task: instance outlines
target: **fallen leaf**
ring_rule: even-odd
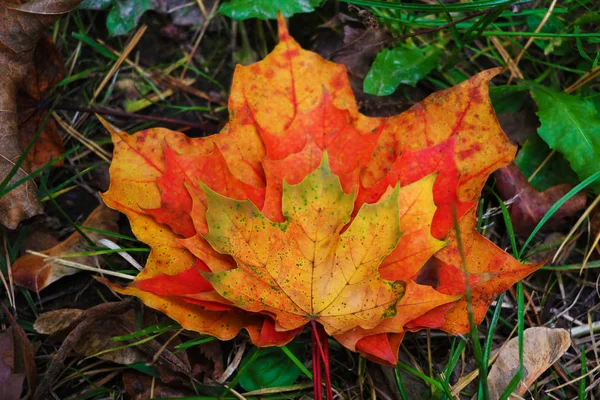
[[[217,291],[235,305],[249,311],[264,312],[275,316],[276,326],[285,331],[301,328],[312,319],[322,324],[330,335],[347,331],[354,327],[373,328],[389,313],[393,313],[404,288],[379,278],[378,268],[382,260],[393,251],[401,236],[399,213],[399,190],[398,185],[386,200],[363,206],[350,223],[354,203],[354,195],[344,193],[338,177],[334,175],[325,156],[319,167],[296,185],[283,185],[282,212],[286,219],[283,223],[272,223],[249,201],[242,202],[226,198],[211,191],[205,191],[209,210],[207,214],[208,232],[204,237],[217,252],[231,255],[236,261],[238,268],[208,275],[207,279]]]
[[[29,64],[27,73],[17,99],[17,107],[19,119],[19,135],[23,150],[34,139],[39,129],[42,129],[39,137],[27,155],[28,160],[32,171],[42,167],[52,160],[60,156],[64,151],[63,143],[55,122],[52,118],[47,118],[48,113],[44,105],[48,93],[64,76],[64,63],[61,54],[49,38],[43,37],[39,41],[35,48],[33,62]],[[53,167],[62,165],[63,160],[53,163]]]
[[[223,353],[221,341],[214,340],[188,349],[188,354],[193,367],[192,374],[195,378],[207,383],[213,382],[224,373]]]
[[[23,385],[26,375],[22,372],[15,371],[15,352],[12,333],[10,329],[0,333],[0,398],[4,400],[19,400],[23,391]]]
[[[510,207],[510,215],[515,233],[519,235],[528,235],[556,202],[574,187],[569,184],[562,184],[551,187],[542,192],[535,190],[514,163],[495,171],[496,187],[501,198],[506,201],[515,198]],[[565,226],[567,219],[586,208],[587,197],[585,192],[579,192],[558,209],[543,227],[541,231],[549,231]]]
[[[543,373],[567,351],[571,344],[569,332],[563,329],[554,329],[543,327],[534,327],[525,329],[523,339],[524,343],[523,352],[523,378],[513,393],[518,396],[526,395],[528,389],[535,381]],[[489,399],[498,400],[519,368],[519,351],[518,338],[514,337],[501,350],[488,375]]]
[[[131,371],[125,371],[123,374],[123,385],[125,390],[131,398],[133,400],[145,400],[151,398],[182,398],[193,397],[195,393],[191,389],[173,387],[165,385],[159,379],[155,380],[151,377],[142,373]]]
[[[78,320],[80,316],[84,313],[84,310],[76,309],[58,309],[60,310],[55,310],[44,313],[38,316],[35,321],[33,327],[39,334],[50,335],[62,330],[69,328],[73,323],[73,322]]]
[[[84,339],[89,330],[99,320],[114,318],[124,313],[131,308],[132,304],[128,301],[119,301],[121,302],[103,303],[86,310],[83,314],[73,321],[74,329],[70,331],[62,343],[58,351],[54,353],[51,363],[47,368],[42,380],[33,394],[32,399],[39,400],[45,397],[50,390],[52,386],[63,371],[65,367],[65,362],[67,358],[80,341]]]
[[[18,375],[24,375],[27,380],[28,396],[32,395],[36,389],[37,385],[37,373],[35,359],[34,360],[35,351],[24,331],[4,304],[0,303],[5,317],[8,319],[10,326],[9,330],[12,341],[12,348],[8,348],[8,354],[3,352],[2,357],[0,357],[14,373],[19,374],[14,377],[17,382],[21,379]],[[13,387],[11,390],[17,391],[17,388]],[[12,349],[12,362],[10,359],[11,354]],[[9,371],[4,370],[5,374]],[[19,395],[22,393],[19,390]]]
[[[17,91],[21,87],[29,69],[33,62],[36,45],[43,35],[47,27],[61,16],[76,7],[81,0],[65,0],[50,2],[43,0],[35,0],[22,4],[15,0],[3,2],[0,6],[0,66],[5,73],[0,74],[0,135],[3,139],[0,149],[0,179],[4,181],[22,153],[18,131],[18,118],[16,102]],[[38,199],[35,184],[30,180],[0,197],[0,222],[10,229],[15,229],[20,221],[41,213],[42,207]],[[9,181],[9,185],[15,183],[27,176],[30,171],[29,161],[24,161],[17,172]]]
[[[115,291],[139,297],[146,305],[166,313],[186,328],[227,340],[246,328],[253,343],[261,346],[285,344],[295,337],[309,321],[316,321],[345,346],[381,363],[394,365],[405,331],[437,327],[453,334],[469,332],[466,297],[467,279],[471,287],[474,320],[478,324],[497,295],[541,266],[522,264],[475,231],[475,206],[489,174],[513,160],[515,149],[499,127],[488,94],[488,83],[500,70],[485,71],[455,87],[434,94],[401,115],[385,118],[370,118],[359,113],[344,68],[302,49],[289,35],[283,19],[279,19],[280,43],[264,61],[236,69],[229,102],[230,120],[220,134],[195,140],[167,129],[150,129],[130,135],[110,129],[115,147],[109,192],[103,194],[106,204],[127,214],[134,234],[152,248],[146,267],[127,288],[101,279]],[[454,226],[461,232],[466,259],[462,261]]]
[[[119,340],[113,340],[118,336],[126,336],[139,330],[136,320],[137,313],[132,310],[126,310],[120,313],[111,311],[115,309],[122,309],[124,305],[119,303],[102,306],[103,314],[95,307],[86,311],[77,309],[63,309],[50,311],[40,315],[34,323],[34,328],[38,333],[51,336],[45,340],[51,343],[60,343],[67,342],[69,349],[84,357],[94,357],[124,365],[139,363],[150,363],[156,354],[160,353],[159,357],[152,365],[158,369],[162,381],[166,383],[173,381],[180,381],[189,376],[192,370],[186,352],[179,352],[175,355],[171,346],[179,343],[176,338],[172,338],[170,332],[166,332],[163,336],[133,345],[140,338],[134,338]],[[142,326],[159,326],[157,314],[152,312],[144,312]],[[165,349],[163,342],[169,338],[170,345]]]
[[[338,14],[338,16],[329,21],[327,25],[321,26],[322,30],[319,32],[323,37],[317,36],[316,51],[325,58],[346,66],[349,76],[358,78],[362,81],[366,76],[375,57],[387,39],[392,38],[389,34],[381,29],[354,27],[350,25],[346,19],[350,18],[342,14]],[[343,29],[343,38],[337,38],[338,34],[337,31]],[[336,35],[336,40],[332,40],[331,35]]]
[[[136,346],[128,346],[129,342],[121,342],[112,340],[113,337],[132,333],[123,326],[127,321],[127,315],[122,315],[111,318],[98,319],[87,327],[84,340],[80,340],[74,345],[73,350],[79,354],[86,357],[94,357],[123,365],[127,365],[140,362],[147,363],[151,362],[152,358]]]
[[[61,265],[57,262],[32,254],[27,254],[17,259],[12,266],[13,279],[16,284],[38,292],[42,290],[49,285],[65,276],[73,275],[81,270]],[[82,225],[88,227],[107,232],[118,232],[117,220],[118,214],[101,203],[87,218]],[[64,241],[56,246],[42,252],[51,257],[62,257],[68,254],[86,252],[81,246],[90,246],[89,242],[76,231]],[[101,263],[102,258],[98,256],[77,256],[67,258],[71,261],[84,264],[92,264]],[[94,231],[85,231],[88,238],[94,243],[105,237],[102,233]]]
[[[37,218],[31,221],[31,223],[27,224],[27,233],[20,248],[35,251],[42,251],[60,244],[59,233],[52,229],[56,220],[47,217],[45,218]]]

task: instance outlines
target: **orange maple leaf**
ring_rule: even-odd
[[[488,82],[500,70],[487,70],[453,88],[435,93],[402,114],[387,118],[372,118],[359,114],[344,67],[324,60],[316,54],[302,49],[289,35],[283,20],[279,20],[280,42],[264,61],[236,69],[229,101],[230,120],[218,135],[193,140],[180,133],[158,128],[135,133],[111,132],[115,146],[110,190],[102,196],[108,205],[128,215],[135,235],[152,248],[144,269],[127,288],[103,281],[119,293],[137,296],[147,305],[166,313],[186,328],[229,340],[244,328],[256,345],[281,345],[290,341],[308,322],[320,324],[343,345],[381,363],[394,365],[401,340],[407,329],[436,328],[455,334],[469,331],[465,292],[470,285],[475,323],[480,323],[494,297],[541,265],[523,265],[476,232],[474,208],[489,174],[512,160],[516,150],[498,125],[488,94]],[[461,257],[455,231],[459,230],[464,251]]]

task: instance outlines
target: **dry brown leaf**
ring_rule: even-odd
[[[553,205],[563,196],[573,188],[568,184],[562,184],[551,187],[543,192],[539,192],[532,187],[515,164],[511,164],[496,171],[495,174],[497,189],[502,199],[507,200],[517,196],[510,208],[510,214],[515,233],[519,235],[526,235],[530,233]],[[587,197],[585,192],[579,192],[565,203],[548,221],[541,230],[550,231],[565,225],[566,220],[585,208]]]
[[[47,108],[43,104],[48,93],[57,83],[61,81],[65,74],[63,58],[60,52],[49,38],[43,37],[38,43],[34,52],[34,60],[30,64],[17,99],[20,141],[23,149],[33,140],[39,129],[43,128],[39,137],[27,155],[28,160],[32,171],[41,168],[51,160],[60,156],[64,151],[63,143],[54,119],[46,119],[48,113]],[[63,164],[62,160],[52,165],[59,166]]]
[[[544,327],[535,327],[524,330],[523,378],[520,384],[513,393],[522,396],[526,393],[530,385],[545,371],[565,353],[571,344],[569,332],[563,329],[552,329]],[[489,396],[491,400],[499,399],[501,395],[518,369],[519,363],[519,357],[518,338],[512,338],[501,351],[488,376]]]
[[[64,266],[52,261],[32,254],[28,254],[16,260],[12,267],[13,278],[16,284],[38,292],[62,277],[78,273],[78,269]],[[104,231],[114,232],[118,231],[117,221],[118,213],[101,204],[90,215],[84,222],[84,226]],[[90,245],[86,239],[76,232],[60,244],[45,251],[43,253],[52,257],[60,257],[72,253],[78,253],[84,251],[81,247]],[[101,257],[78,256],[69,258],[70,261],[91,265],[101,262]],[[86,234],[91,241],[96,242],[106,236],[97,232],[87,231]]]
[[[131,308],[131,302],[127,301],[120,301],[122,302],[104,303],[90,308],[83,314],[73,322],[74,328],[67,336],[62,343],[60,349],[54,353],[50,366],[48,366],[42,380],[33,394],[32,399],[35,400],[45,399],[53,384],[64,370],[66,360],[79,341],[87,339],[88,332],[95,324],[98,320],[114,318],[124,313]]]
[[[152,377],[138,372],[130,371],[126,371],[123,375],[123,384],[126,391],[133,400],[143,400],[151,398],[175,398],[190,397],[194,395],[194,393],[188,389],[171,387],[166,385],[159,380],[158,379],[153,382]]]
[[[119,316],[114,318],[102,319],[97,320],[88,328],[84,340],[80,340],[75,344],[74,349],[78,354],[87,357],[96,357],[100,359],[114,362],[118,364],[126,365],[141,362],[150,362],[151,358],[135,346],[123,347],[130,343],[111,340],[113,337],[132,333],[124,328],[127,321],[125,316]]]
[[[76,309],[60,309],[47,312],[40,315],[36,320],[33,327],[39,334],[50,335],[62,330],[69,328],[75,320],[76,321],[84,312],[84,310]]]
[[[25,374],[21,372],[16,371],[15,366],[15,351],[11,331],[10,329],[0,333],[0,398],[6,400],[17,400],[21,398],[21,394],[23,390],[23,384],[25,380]]]
[[[2,309],[10,324],[10,335],[12,339],[12,351],[13,361],[9,365],[13,371],[26,376],[28,385],[28,395],[34,393],[37,383],[37,371],[34,357],[35,351],[28,339],[26,334],[13,316],[4,304],[0,303]],[[6,354],[3,349],[2,357]],[[0,397],[0,399],[5,399],[5,397]]]
[[[0,76],[0,136],[2,140],[0,146],[0,180],[5,179],[22,153],[18,131],[18,122],[16,101],[18,89],[23,87],[23,82],[33,62],[36,45],[41,38],[46,28],[61,16],[76,7],[82,0],[35,0],[22,4],[17,0],[5,0],[0,5],[0,68],[3,72]],[[20,221],[42,212],[42,207],[37,197],[37,191],[33,182],[30,181],[14,189],[0,199],[0,222],[11,229],[15,229]],[[29,161],[24,161],[9,183],[14,183],[27,176],[30,170]]]

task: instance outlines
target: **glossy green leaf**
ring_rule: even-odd
[[[592,103],[580,97],[563,93],[540,85],[531,85],[531,91],[538,108],[537,114],[541,122],[538,133],[551,148],[560,152],[569,163],[580,179],[584,180],[600,170],[600,119],[595,108]],[[596,181],[589,187],[596,193],[600,193],[600,182]]]
[[[277,11],[281,11],[284,17],[290,17],[295,14],[300,13],[306,13],[311,12],[322,3],[322,0],[233,0],[222,4],[219,9],[220,12],[229,17],[236,20],[243,20],[251,18],[268,19],[277,19]]]
[[[418,82],[435,68],[438,64],[442,53],[437,48],[431,47],[421,49],[417,48],[401,48],[385,49],[378,54],[364,81],[364,92],[370,94],[381,96],[391,95],[397,88],[401,84],[406,84],[414,87]]]
[[[572,169],[569,164],[560,153],[556,152],[535,176],[530,183],[537,191],[543,191],[555,185],[564,183],[577,184],[579,180],[576,174]],[[514,162],[525,176],[529,178],[544,161],[551,151],[549,147],[540,136],[536,134],[530,135],[517,155]]]
[[[286,386],[293,384],[300,375],[301,371],[287,355],[279,347],[271,347],[262,350],[259,356],[253,362],[247,370],[240,376],[239,383],[245,390],[250,391],[257,390],[262,388]],[[240,371],[248,361],[250,353],[245,356],[240,365]]]
[[[507,112],[515,112],[520,110],[527,97],[528,88],[522,86],[510,85],[498,86],[490,87],[489,93],[494,109],[498,115]]]
[[[153,8],[152,0],[116,0],[113,5],[112,9],[107,17],[106,24],[109,32],[112,36],[125,35],[135,27],[143,13]]]

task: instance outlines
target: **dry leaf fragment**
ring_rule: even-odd
[[[62,0],[58,1],[42,0],[35,0],[22,4],[15,0],[11,0],[0,3],[0,67],[3,72],[0,76],[0,137],[2,141],[0,147],[0,179],[2,180],[7,176],[22,152],[18,131],[18,124],[16,100],[17,92],[22,85],[34,58],[34,50],[46,28],[63,14],[75,8],[82,0]],[[37,191],[33,182],[30,181],[14,189],[0,199],[0,222],[11,229],[15,229],[20,221],[42,212],[42,208],[37,196]],[[29,161],[22,163],[19,170],[9,183],[14,183],[26,176],[30,170]]]
[[[569,184],[561,184],[548,188],[543,192],[539,192],[533,188],[515,164],[511,164],[495,172],[497,189],[502,199],[507,200],[517,196],[510,207],[510,215],[515,233],[522,235],[528,235],[535,227],[553,205],[562,197],[574,187]],[[565,203],[548,221],[543,227],[543,231],[547,231],[565,226],[566,220],[585,208],[587,199],[586,192],[579,192]]]
[[[128,316],[116,316],[112,318],[98,319],[87,328],[84,340],[79,340],[75,345],[73,349],[79,354],[86,357],[96,357],[103,360],[111,361],[118,364],[125,365],[141,362],[148,363],[153,359],[136,346],[127,346],[128,342],[122,342],[111,340],[115,336],[128,334],[132,332],[125,330],[121,320],[126,320]]]
[[[567,351],[571,344],[569,332],[563,329],[554,329],[543,327],[533,327],[524,330],[523,369],[523,378],[520,385],[513,393],[519,396],[523,396],[538,377],[563,355]],[[491,369],[488,376],[489,395],[491,400],[498,400],[518,369],[519,365],[519,355],[518,338],[515,337],[508,342],[500,352],[498,357]]]
[[[7,318],[10,324],[9,332],[12,339],[12,363],[10,360],[11,352],[3,354],[1,358],[12,370],[18,374],[23,374],[27,378],[28,390],[28,396],[32,395],[36,389],[37,381],[37,371],[34,356],[36,352],[30,342],[25,332],[21,327],[5,305],[0,303],[5,317]],[[17,388],[11,388],[16,392]],[[15,379],[20,379],[17,375]]]
[[[79,354],[86,357],[96,356],[101,359],[125,365],[137,362],[149,362],[152,358],[146,355],[137,347],[124,347],[128,342],[112,341],[112,337],[132,333],[127,328],[134,326],[133,319],[133,313],[126,313],[122,315],[108,315],[104,318],[96,319],[86,327],[85,340],[78,340],[72,348]],[[41,314],[34,323],[34,329],[40,334],[51,335],[70,328],[73,329],[87,317],[86,311],[77,309],[58,309]]]
[[[19,400],[23,391],[23,384],[25,381],[25,374],[16,370],[15,365],[15,351],[12,334],[10,329],[0,332],[0,398],[6,400]]]
[[[40,400],[46,396],[53,384],[63,371],[65,367],[65,361],[79,341],[84,339],[88,329],[94,325],[96,321],[121,315],[131,308],[132,303],[128,301],[120,301],[122,302],[103,303],[88,309],[79,317],[73,321],[75,328],[70,332],[62,343],[60,349],[54,353],[51,363],[32,397],[35,400]]]
[[[13,278],[16,284],[38,292],[62,277],[72,275],[80,271],[74,268],[63,266],[56,262],[31,254],[27,254],[16,260],[12,267]],[[117,222],[118,214],[101,203],[81,225],[105,231],[112,232],[118,232]],[[85,252],[81,247],[90,245],[89,241],[76,232],[58,245],[43,252],[49,256],[59,258],[67,254]],[[83,256],[69,257],[70,261],[94,265],[101,262],[102,258],[97,256],[91,257]],[[91,231],[85,231],[88,238],[95,243],[105,237],[102,233]]]
[[[153,378],[145,374],[128,370],[123,373],[123,385],[125,390],[131,398],[133,400],[145,400],[151,398],[180,398],[193,397],[195,392],[185,388],[167,386],[159,380],[153,380]]]
[[[69,328],[84,312],[84,310],[76,309],[60,309],[47,312],[40,315],[38,317],[35,321],[33,327],[39,334],[50,335],[62,330]]]
[[[34,60],[30,64],[17,99],[17,104],[19,124],[20,147],[24,149],[35,136],[37,132],[42,126],[47,115],[47,111],[43,105],[48,91],[64,78],[64,64],[61,54],[49,38],[43,37],[38,43],[34,52]],[[42,167],[50,161],[60,156],[64,151],[63,143],[55,122],[52,118],[48,118],[39,137],[27,155],[32,171]],[[56,166],[62,165],[62,161],[52,164]]]
[[[289,35],[283,19],[279,20],[280,42],[264,61],[236,69],[229,101],[230,120],[220,134],[196,140],[166,129],[149,129],[130,135],[110,129],[115,147],[109,191],[102,195],[107,205],[126,213],[136,236],[152,248],[145,268],[127,288],[102,280],[117,292],[139,297],[146,305],[166,313],[186,328],[229,340],[244,328],[258,346],[286,344],[308,323],[315,320],[344,345],[382,364],[396,364],[398,348],[407,329],[436,328],[455,334],[470,330],[466,302],[466,280],[471,284],[474,321],[478,324],[497,295],[538,268],[540,264],[523,265],[476,232],[474,206],[490,173],[511,161],[516,150],[499,127],[488,94],[488,83],[500,70],[486,70],[455,87],[434,94],[402,114],[386,118],[370,118],[359,113],[345,69],[301,48]],[[457,218],[467,262],[464,266],[453,230]]]

